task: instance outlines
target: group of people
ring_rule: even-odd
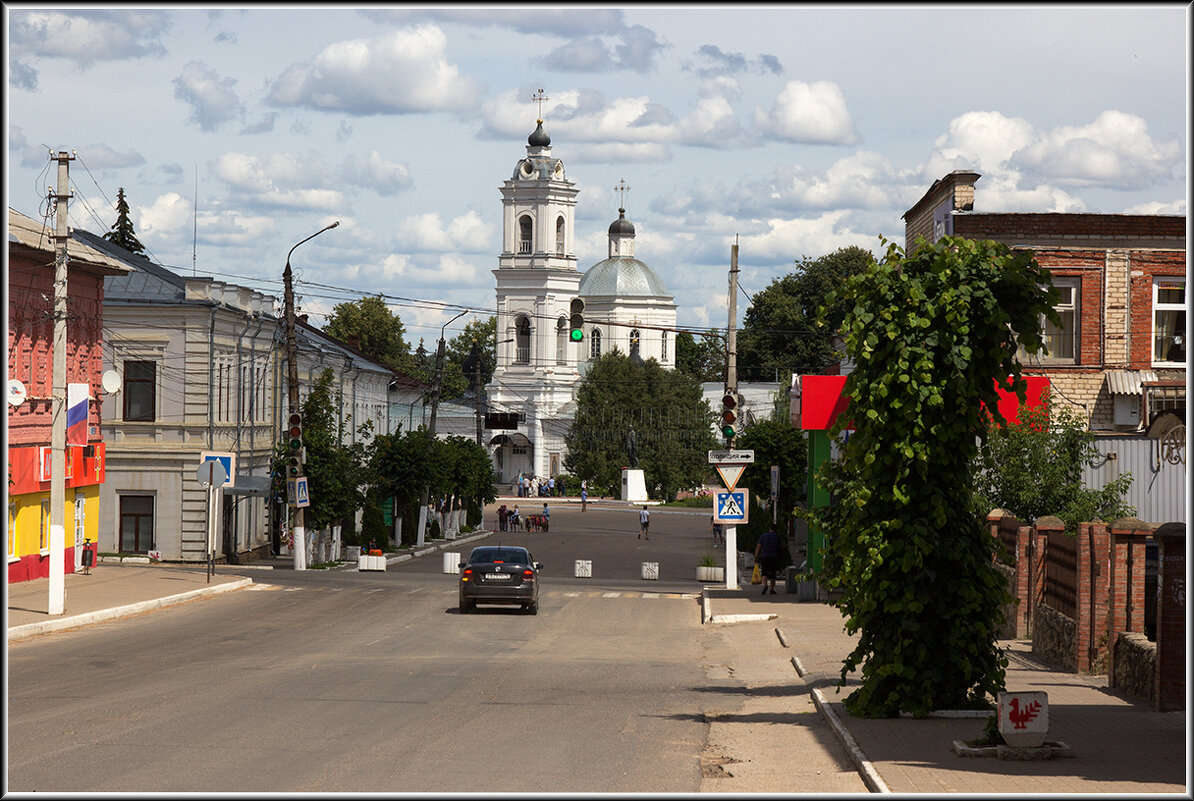
[[[543,479],[536,476],[519,476],[515,482],[518,497],[561,497],[565,495],[565,477]]]
[[[497,510],[499,532],[516,531],[522,529],[524,524],[518,505],[516,503],[511,510],[503,502]],[[549,524],[550,512],[546,501],[541,512],[528,514],[525,524],[526,531],[531,532],[539,531],[546,532]]]

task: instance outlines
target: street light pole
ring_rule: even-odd
[[[299,387],[295,330],[295,314],[290,257],[298,246],[323,233],[340,225],[338,220],[297,243],[290,250],[287,256],[284,272],[284,299],[289,392],[288,393],[288,414],[299,413]],[[292,542],[294,558],[294,570],[306,570],[305,539],[305,519],[304,508],[298,506],[294,511],[294,520]],[[299,467],[299,476],[303,476],[304,470],[301,461]]]
[[[441,336],[438,343],[435,372],[432,390],[432,400],[429,424],[429,440],[428,455],[430,456],[434,449],[437,412],[442,380],[442,370],[445,351],[445,343],[446,327],[469,311],[464,310],[441,326]],[[429,483],[425,483],[420,510],[416,545],[420,547],[425,544],[425,534],[430,488]]]

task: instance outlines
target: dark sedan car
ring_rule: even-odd
[[[543,568],[541,563],[536,563],[527,548],[512,546],[482,546],[473,549],[466,561],[461,562],[461,571],[459,583],[459,611],[463,614],[473,610],[478,603],[493,604],[520,605],[524,611],[530,614],[538,614],[538,571]]]

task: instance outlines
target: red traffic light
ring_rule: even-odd
[[[727,409],[733,409],[736,407],[737,403],[736,397],[732,394],[726,394],[722,400],[723,407]]]

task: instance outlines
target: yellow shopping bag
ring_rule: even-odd
[[[758,564],[756,561],[753,571],[751,581],[751,585],[757,585],[762,583],[762,579],[760,569]]]

